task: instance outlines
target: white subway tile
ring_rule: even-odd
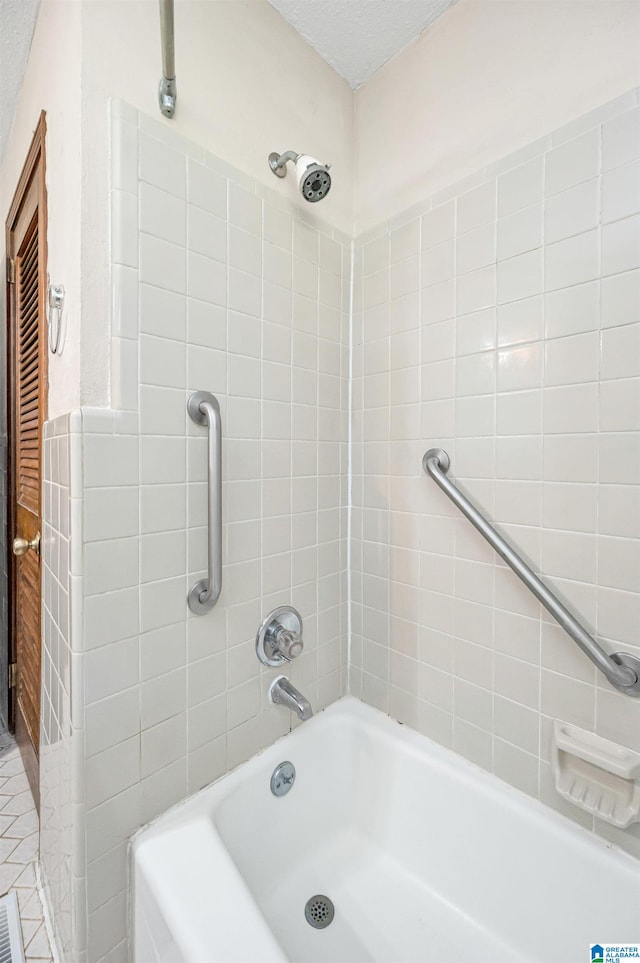
[[[545,327],[545,334],[547,338],[558,338],[586,331],[592,331],[598,329],[600,281],[593,281],[586,284],[581,284],[547,293],[544,299]]]
[[[638,430],[640,407],[640,377],[626,380],[604,381],[600,384],[599,427],[604,432],[633,431]]]
[[[544,418],[544,430],[546,434],[568,434],[586,432],[596,432],[598,428],[598,383],[584,384],[568,384],[562,378],[556,387],[546,387],[543,394]]]
[[[161,189],[169,192],[181,198],[185,198],[186,188],[186,159],[178,150],[173,150],[165,144],[144,132],[139,132],[139,165],[140,179]]]
[[[504,217],[514,212],[538,203],[543,199],[543,157],[536,157],[529,162],[507,172],[498,178],[498,214],[500,218]]]
[[[496,217],[496,182],[493,180],[474,189],[461,194],[457,200],[457,211],[456,218],[458,235],[494,221]]]
[[[184,199],[177,197],[150,184],[142,183],[140,187],[139,202],[139,227],[141,231],[155,236],[179,245],[184,246],[186,237],[186,205]]]
[[[492,393],[494,389],[495,375],[495,355],[493,351],[458,358],[456,365],[456,396],[463,396]]]
[[[225,220],[197,207],[190,204],[187,208],[187,246],[189,250],[209,258],[225,262],[227,255],[227,225]]]
[[[229,186],[229,222],[242,229],[248,231],[256,236],[260,236],[262,229],[262,202],[260,198],[230,181]]]
[[[542,392],[537,391],[520,391],[498,394],[496,398],[496,433],[500,435],[515,435],[538,434],[542,431]]]
[[[505,259],[537,249],[542,246],[542,204],[536,204],[499,219],[497,227],[497,259]]]
[[[592,280],[598,276],[599,252],[599,231],[592,231],[546,246],[545,251],[545,290],[550,291]]]
[[[602,181],[602,218],[604,223],[620,219],[640,212],[640,162],[636,161],[632,164],[621,167],[604,175]]]
[[[421,282],[423,286],[430,286],[450,279],[454,272],[454,240],[449,240],[423,251],[421,262]]]
[[[499,391],[513,391],[536,387],[542,384],[542,347],[540,343],[534,343],[523,346],[503,349],[497,352],[497,387]]]
[[[493,306],[496,302],[496,271],[495,266],[489,266],[456,278],[456,301],[457,313],[466,314],[488,307]]]
[[[549,483],[544,485],[543,508],[543,525],[548,528],[590,532],[594,532],[596,528],[598,511],[598,489],[595,485],[573,484],[561,484]]]
[[[548,197],[596,176],[599,171],[599,130],[595,128],[582,135],[548,152],[545,161],[545,192]]]
[[[634,271],[606,278],[601,281],[601,321],[602,327],[611,327],[640,321],[640,271]]]
[[[550,386],[571,384],[596,381],[598,377],[599,363],[599,341],[598,334],[594,332],[569,337],[553,339],[545,343],[545,385]]]
[[[448,201],[423,215],[421,232],[422,244],[423,249],[429,248],[455,237],[455,205],[453,201]],[[365,266],[367,256],[365,251]]]
[[[547,198],[545,205],[544,228],[545,243],[547,244],[586,232],[598,226],[599,212],[599,180],[595,178],[584,183]]]
[[[533,297],[521,300],[499,305],[497,309],[497,343],[500,348],[538,340],[542,337],[543,319],[543,297]]]
[[[602,140],[602,162],[604,171],[610,170],[640,158],[640,109],[636,107],[610,120],[603,125]]]
[[[113,264],[112,269],[112,334],[117,337],[136,339],[138,335],[138,275],[135,269],[123,265]]]
[[[186,288],[186,273],[184,248],[180,246],[147,234],[140,234],[140,279],[144,284],[148,284],[184,295]]]
[[[138,582],[138,543],[136,538],[121,538],[87,543],[84,548],[84,591],[87,595],[135,586]]]
[[[141,283],[139,287],[140,307],[140,331],[157,336],[178,340],[184,340],[186,327],[186,307],[184,295],[179,294],[146,284]]]
[[[225,306],[227,298],[227,269],[223,263],[190,251],[187,255],[187,289],[190,297],[212,304]]]
[[[188,203],[220,218],[227,219],[227,184],[226,179],[216,172],[192,158],[187,158],[187,183],[186,194]]]
[[[532,297],[542,292],[542,250],[535,250],[499,262],[497,268],[497,280],[498,304]]]
[[[464,274],[494,263],[496,256],[496,224],[492,222],[461,235],[459,234],[456,241],[456,270],[458,274]]]
[[[640,375],[640,324],[634,324],[603,330],[601,337],[602,350],[601,369],[600,373],[602,379],[628,378]]]
[[[596,435],[585,434],[579,435],[549,435],[544,437],[544,481],[593,483],[597,481],[598,449],[598,440]]]
[[[615,274],[640,267],[640,215],[636,215],[604,226],[602,230],[602,272],[603,276]]]

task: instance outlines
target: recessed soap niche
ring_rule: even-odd
[[[556,720],[553,727],[552,762],[556,790],[564,798],[585,811],[614,826],[623,829],[640,820],[640,755],[592,733]]]

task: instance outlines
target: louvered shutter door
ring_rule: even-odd
[[[16,260],[16,274],[18,314],[18,322],[16,370],[17,406],[16,432],[17,452],[16,477],[18,503],[35,513],[39,513],[40,463],[40,423],[39,412],[40,390],[40,348],[39,335],[40,327],[39,308],[38,219],[36,214],[29,228],[23,252]]]

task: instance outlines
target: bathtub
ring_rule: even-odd
[[[135,963],[269,963],[273,961],[357,963],[368,961],[383,963],[489,961],[493,963],[589,963],[591,944],[640,942],[640,864],[458,756],[352,698],[344,698],[253,759],[161,817],[136,837],[131,848]],[[317,895],[329,897],[336,911],[331,924],[319,930],[304,917],[307,900]],[[277,798],[270,789],[271,772],[285,759],[295,764],[296,778],[287,794]],[[320,902],[311,917],[322,920],[327,904]]]

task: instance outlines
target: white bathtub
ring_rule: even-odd
[[[492,963],[589,963],[589,944],[640,942],[640,864],[493,777],[356,700],[348,697],[326,710],[258,756],[170,812],[136,837],[132,848],[135,963],[266,963],[272,961],[359,963],[366,960],[384,963],[488,961]],[[313,929],[305,920],[304,905],[315,894],[327,894],[335,905],[335,920],[324,930]],[[298,774],[290,793],[278,799],[270,792],[271,771],[284,759],[294,763]]]

